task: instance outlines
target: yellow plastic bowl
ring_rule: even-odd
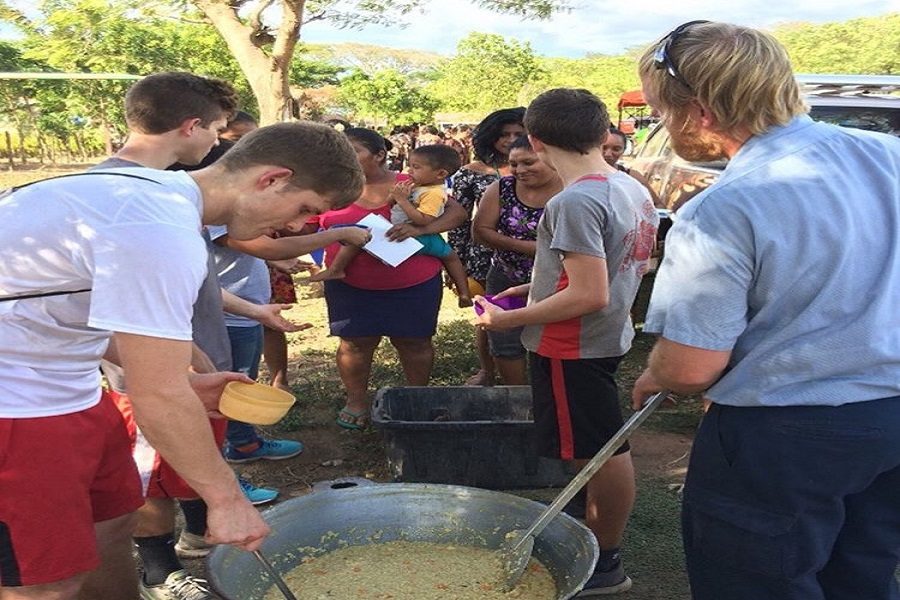
[[[219,411],[230,419],[252,424],[265,425],[273,424],[282,419],[296,400],[293,395],[277,388],[257,383],[250,384],[232,381],[226,384],[219,405]]]

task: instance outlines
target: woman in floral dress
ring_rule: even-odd
[[[559,175],[543,162],[533,151],[526,137],[521,137],[512,144],[508,162],[513,174],[491,184],[483,195],[473,223],[473,234],[476,241],[494,250],[486,282],[486,294],[494,295],[508,288],[530,282],[536,245],[537,227],[546,203],[563,188]],[[501,331],[488,331],[489,350],[501,380],[506,385],[527,385],[526,350],[520,342],[521,328]]]
[[[475,161],[463,166],[453,178],[453,197],[466,211],[469,217],[463,225],[448,232],[448,240],[465,265],[470,284],[470,296],[483,293],[493,250],[475,243],[472,238],[472,220],[486,188],[501,177],[510,173],[508,162],[510,147],[515,140],[525,135],[523,121],[525,109],[518,107],[495,111],[487,116],[475,129],[472,142]],[[476,343],[478,350],[480,367],[478,372],[466,381],[466,385],[492,385],[494,381],[494,366],[489,352],[487,336],[483,330],[476,330]]]

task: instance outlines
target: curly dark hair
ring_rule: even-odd
[[[507,157],[497,151],[494,145],[501,137],[503,126],[510,124],[523,125],[525,110],[524,106],[515,108],[501,109],[488,115],[477,125],[472,135],[472,142],[475,158],[488,165],[495,167],[500,166],[506,161]]]

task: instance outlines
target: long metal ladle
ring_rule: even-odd
[[[513,530],[506,534],[504,541],[498,550],[501,559],[502,579],[502,591],[509,591],[517,585],[527,566],[533,550],[535,539],[552,520],[561,512],[563,508],[599,470],[615,452],[668,395],[667,390],[653,395],[639,411],[635,412],[620,429],[580,471],[528,529]]]
[[[280,575],[276,572],[272,566],[259,550],[257,550],[252,553],[262,565],[269,576],[286,600],[297,600],[296,596],[290,590]]]

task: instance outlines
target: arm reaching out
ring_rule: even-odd
[[[222,291],[223,307],[225,311],[252,319],[271,329],[288,333],[305,330],[313,326],[309,323],[299,324],[294,323],[281,316],[281,311],[289,309],[293,306],[289,304],[272,304],[258,305],[243,299],[223,289]]]

